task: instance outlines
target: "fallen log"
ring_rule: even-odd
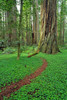
[[[33,56],[39,53],[40,50],[37,50],[36,52],[30,55],[28,55],[28,58]]]

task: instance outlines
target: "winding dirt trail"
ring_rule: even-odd
[[[11,93],[15,92],[16,91],[22,87],[23,86],[31,83],[31,79],[33,79],[40,75],[45,69],[47,67],[47,63],[46,60],[43,60],[43,65],[39,68],[33,73],[25,77],[23,78],[25,79],[18,81],[20,82],[13,83],[9,86],[6,86],[6,89],[4,91],[3,88],[1,93],[0,91],[0,100],[3,100],[3,96],[5,96],[10,97]]]

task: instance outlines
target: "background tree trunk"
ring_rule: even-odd
[[[38,4],[38,0],[35,0],[36,8],[36,31],[37,37],[36,41],[37,39],[37,45],[39,42],[40,37],[39,30],[39,17]]]
[[[65,20],[63,20],[63,30],[62,39],[62,43],[64,46],[64,38],[65,26]]]
[[[37,44],[39,43],[40,34],[39,33],[39,18],[38,5],[38,0],[33,0],[33,31],[34,39],[34,43]]]
[[[61,46],[64,45],[64,35],[65,23],[65,10],[64,9],[66,1],[64,0],[62,0],[61,5],[60,18],[60,30],[59,41]]]
[[[13,17],[13,21],[12,34],[12,40],[15,41],[16,41],[17,37],[17,15],[16,17],[17,13],[17,9],[16,4],[16,0],[13,2],[15,2],[13,8],[12,6]]]
[[[35,4],[35,0],[33,0],[33,31],[32,36],[34,36],[33,41],[32,40],[33,44],[36,44],[37,43],[37,39],[36,28],[36,16],[35,18],[36,14]]]
[[[20,55],[20,39],[21,31],[22,19],[22,12],[23,0],[21,0],[20,7],[20,12],[19,23],[19,27],[18,40],[18,53],[17,58],[19,61]]]

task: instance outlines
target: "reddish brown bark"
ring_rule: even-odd
[[[59,50],[57,44],[57,27],[56,22],[57,24],[56,19],[56,0],[43,0],[42,4],[41,5],[41,39],[39,45],[39,47],[40,51],[41,51],[45,53],[50,53],[48,54],[52,53],[53,54],[58,52]]]

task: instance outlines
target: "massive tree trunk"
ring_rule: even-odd
[[[41,38],[39,43],[39,47],[40,51],[44,52],[45,53],[53,54],[58,52],[59,50],[57,44],[57,27],[56,23],[57,25],[56,18],[56,0],[43,0],[41,7]]]

